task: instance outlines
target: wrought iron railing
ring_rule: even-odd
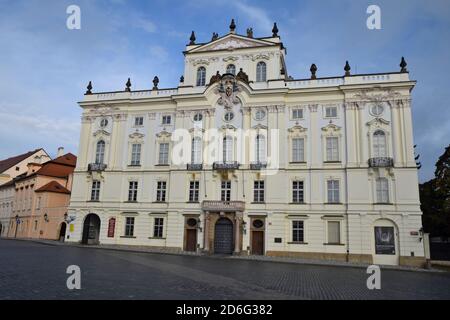
[[[213,200],[209,200],[207,201],[203,201],[202,205],[202,209],[206,211],[219,211],[223,212],[238,211],[244,211],[245,207],[245,202],[241,201],[225,201]]]
[[[368,162],[370,168],[371,167],[392,167],[394,166],[394,162],[393,158],[387,157],[377,157],[373,158],[370,158]]]
[[[92,164],[88,164],[88,170],[89,172],[98,171],[96,172],[104,171],[107,167],[107,165],[105,164],[90,163]]]
[[[262,162],[258,161],[260,162],[254,162],[250,163],[250,169],[253,170],[259,170],[267,168],[267,164],[266,162]]]
[[[213,169],[216,170],[235,170],[239,168],[239,163],[236,161],[223,161],[221,162],[214,162],[213,165]]]
[[[187,170],[190,171],[199,171],[203,169],[203,164],[199,163],[201,164],[192,163],[188,163],[187,166]]]

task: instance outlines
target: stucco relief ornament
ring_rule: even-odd
[[[235,77],[231,75],[224,75],[221,79],[218,87],[215,91],[215,93],[221,95],[217,103],[222,106],[226,109],[231,109],[234,104],[238,104],[240,102],[237,96],[237,94],[240,90],[237,84]]]

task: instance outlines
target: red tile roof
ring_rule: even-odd
[[[5,159],[0,161],[0,173],[1,173],[14,166],[36,153],[44,149],[40,148],[33,151],[30,151],[26,153]]]
[[[77,157],[71,153],[68,153],[64,155],[50,161],[50,162],[60,164],[71,166],[75,167],[76,165]]]
[[[52,181],[34,191],[37,192],[52,192],[57,193],[70,194],[71,192],[66,188],[57,182],[56,181]]]

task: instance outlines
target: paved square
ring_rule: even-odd
[[[300,265],[284,263],[253,261],[215,257],[184,256],[125,252],[65,246],[55,246],[23,241],[0,240],[0,299],[206,299],[388,299],[450,299],[450,273],[416,272],[392,270],[381,270],[381,290],[368,290],[366,286],[367,275],[365,269],[348,267]],[[69,265],[78,265],[81,269],[81,290],[67,290],[66,283],[68,276],[65,271]]]

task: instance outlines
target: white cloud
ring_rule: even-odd
[[[269,16],[268,12],[261,8],[253,5],[251,5],[246,2],[232,2],[233,5],[242,13],[247,16],[247,18],[250,22],[254,23],[256,27],[260,30],[264,30],[264,32],[269,32],[272,28],[274,22]]]

